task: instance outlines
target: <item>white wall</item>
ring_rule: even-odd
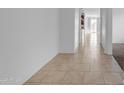
[[[111,56],[112,52],[112,9],[108,8],[104,8],[104,10],[102,7],[101,11],[100,15],[101,13],[101,33],[100,31],[101,39],[101,44],[104,50],[105,55],[106,54],[110,54]]]
[[[74,53],[75,45],[75,33],[74,35],[75,31],[75,9],[73,8],[61,8],[59,12],[61,13],[59,13],[60,17],[59,15],[60,19],[59,17],[60,21],[59,19],[60,23],[60,29],[59,27],[60,31],[60,41],[59,46],[60,44],[60,50],[59,48],[61,54],[62,53]]]
[[[114,8],[113,11],[113,43],[124,43],[124,8]]]
[[[80,10],[81,9],[77,8],[75,10],[75,53],[79,45],[79,39],[80,31],[79,33],[80,27]]]
[[[106,37],[106,14],[104,9],[101,9],[101,43],[103,48],[105,49],[105,45]]]
[[[85,13],[87,17],[100,17],[100,8],[84,8]]]
[[[58,34],[58,9],[0,9],[0,84],[21,84],[23,83],[29,78],[52,58],[58,53],[58,41],[59,43]],[[69,31],[73,31],[73,27],[69,28],[67,24],[70,26],[74,25],[69,23],[73,23],[73,17],[70,18],[70,16],[73,12],[73,8],[72,11],[68,11],[64,12],[67,13],[67,18],[66,16],[64,20],[62,17],[62,23],[66,25],[63,25],[69,29],[65,31],[68,33]],[[66,44],[72,46],[69,42]],[[67,38],[66,35],[65,33],[65,37]],[[63,16],[66,15],[65,13]],[[63,31],[65,30],[64,28]]]

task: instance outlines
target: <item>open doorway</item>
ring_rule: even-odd
[[[81,10],[80,21],[80,26],[79,39],[79,45],[83,45],[82,44],[84,41],[84,35],[85,31],[84,33],[85,27],[85,22],[84,24],[85,20],[85,15],[83,11],[83,9]]]
[[[100,8],[91,8],[93,9],[89,8],[82,8],[80,14],[80,28],[79,37],[80,47],[84,47],[88,45],[86,44],[90,44],[87,46],[91,46],[90,45],[94,47],[99,46],[100,46],[100,21],[99,23],[100,19]]]
[[[92,33],[97,33],[97,18],[92,18],[90,24],[91,29],[90,29]]]

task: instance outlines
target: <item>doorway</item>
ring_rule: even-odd
[[[100,41],[100,37],[99,39],[100,35],[99,36],[100,32],[100,21],[99,23],[100,19],[100,9],[99,8],[91,9],[87,8],[83,8],[82,10],[81,8],[80,19],[80,30],[81,28],[79,35],[80,39],[79,37],[80,41],[79,39],[80,43],[81,44],[79,45],[84,46],[86,41],[87,41],[86,38],[87,34],[88,34],[94,38],[91,39],[94,39],[94,44],[98,43],[99,45]]]
[[[97,33],[97,19],[96,18],[92,18],[90,24],[91,22],[90,27],[92,28],[89,30],[93,33]]]
[[[81,46],[84,41],[84,35],[85,31],[84,33],[85,29],[85,22],[84,24],[85,20],[85,14],[83,13],[81,13],[80,18],[80,26],[79,39],[79,46],[80,44]]]

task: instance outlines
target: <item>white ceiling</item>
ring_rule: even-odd
[[[85,16],[98,17],[100,16],[100,8],[83,8],[84,12],[85,12]]]

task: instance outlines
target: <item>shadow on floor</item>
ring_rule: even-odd
[[[122,69],[124,70],[124,43],[113,43],[113,55],[116,60]]]

